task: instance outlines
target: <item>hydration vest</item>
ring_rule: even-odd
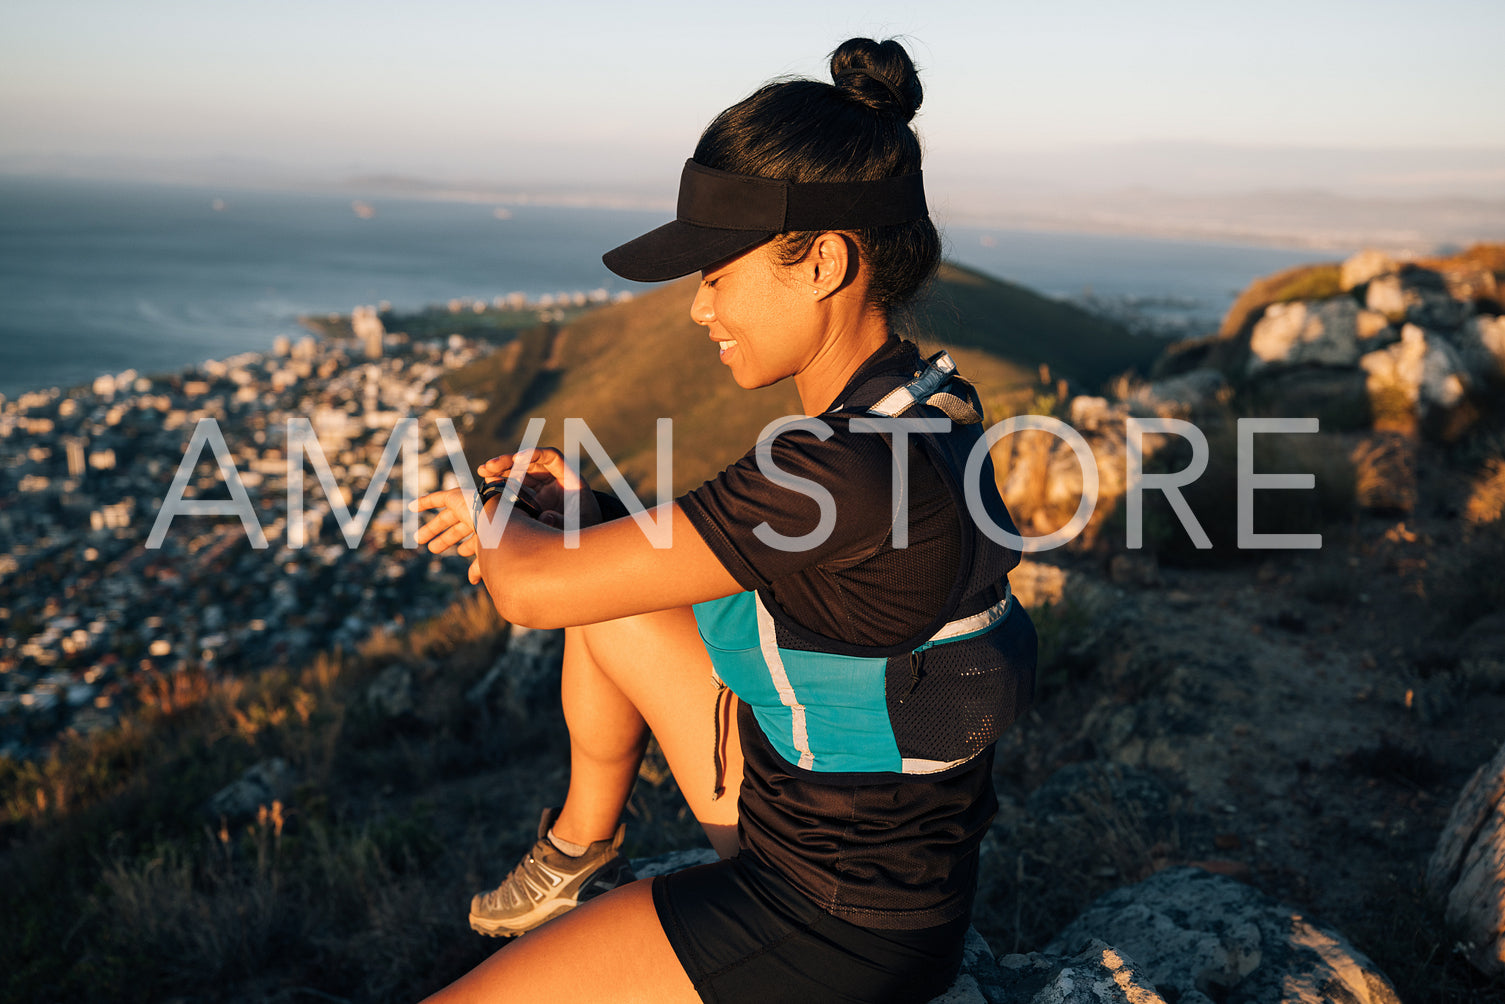
[[[836,781],[835,775],[930,777],[946,774],[991,747],[1001,731],[1027,708],[1033,695],[1036,642],[1033,624],[1011,596],[1006,575],[1019,561],[1019,553],[990,539],[970,516],[963,484],[968,458],[984,432],[975,391],[957,375],[951,357],[940,351],[909,380],[896,387],[892,375],[871,378],[825,414],[835,417],[914,417],[950,419],[948,432],[911,432],[940,474],[962,518],[958,572],[946,604],[926,629],[895,647],[858,646],[814,634],[794,620],[764,590],[745,592],[695,605],[694,614],[718,679],[748,705],[773,748],[790,766]],[[981,507],[996,527],[1018,534],[997,491],[993,467],[985,452],[978,477]]]

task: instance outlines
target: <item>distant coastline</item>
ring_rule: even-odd
[[[277,335],[300,336],[299,315],[347,314],[354,306],[388,301],[403,312],[457,300],[490,302],[517,292],[531,298],[605,288],[610,294],[647,288],[615,278],[600,264],[600,251],[662,220],[662,211],[566,208],[529,204],[512,205],[505,220],[494,215],[495,204],[365,195],[377,215],[361,220],[351,210],[351,196],[261,189],[203,188],[0,175],[0,292],[8,306],[0,321],[0,395],[87,384],[100,374],[132,369],[145,373],[171,372],[209,358],[269,349]],[[949,258],[1062,299],[1178,303],[1176,335],[1211,326],[1250,278],[1314,258],[1309,250],[956,225],[947,228]]]

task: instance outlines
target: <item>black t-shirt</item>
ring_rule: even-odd
[[[834,498],[837,519],[828,540],[809,550],[785,551],[759,540],[754,529],[763,522],[783,537],[803,537],[820,522],[819,504],[806,493],[772,482],[760,472],[753,451],[677,502],[708,545],[741,586],[769,594],[788,617],[810,632],[853,645],[892,646],[911,642],[940,616],[958,581],[964,528],[959,507],[926,451],[910,436],[908,491],[908,546],[892,548],[892,455],[889,435],[852,430],[849,415],[819,415],[833,433],[824,442],[810,432],[787,432],[774,441],[770,456],[780,471],[821,484]],[[824,776],[791,764],[775,751],[745,703],[738,714],[745,762],[738,814],[742,851],[760,857],[829,912],[869,928],[912,929],[944,924],[968,913],[975,891],[978,845],[996,808],[991,777],[991,748],[956,770],[923,778]],[[849,382],[838,403],[870,379],[889,379],[895,388],[909,381],[924,363],[912,343],[891,341],[866,361]]]
[[[747,590],[764,590],[800,625],[823,636],[858,645],[887,646],[908,640],[930,623],[951,594],[960,558],[957,507],[935,467],[914,436],[909,437],[906,508],[909,541],[904,549],[891,548],[894,465],[890,435],[854,430],[849,416],[826,413],[818,417],[832,432],[824,442],[812,431],[785,431],[773,441],[769,456],[779,471],[824,487],[834,499],[836,519],[830,536],[813,549],[783,550],[759,539],[754,529],[764,522],[783,538],[800,538],[812,532],[821,520],[819,502],[805,491],[774,482],[762,473],[752,450],[715,478],[677,500],[681,508],[729,573]],[[868,359],[847,384],[848,391],[888,372],[903,383],[922,365],[918,352],[911,343],[891,341]]]

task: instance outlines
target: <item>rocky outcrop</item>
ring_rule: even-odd
[[[1469,960],[1480,970],[1494,976],[1505,975],[1505,745],[1494,758],[1478,769],[1460,794],[1427,867],[1426,880],[1428,890],[1443,906],[1446,921],[1460,939]]]
[[[1302,365],[1348,366],[1357,362],[1364,351],[1359,338],[1359,305],[1347,295],[1310,303],[1299,301],[1269,305],[1250,335],[1247,375],[1255,376],[1274,367]]]
[[[1505,317],[1478,315],[1468,319],[1459,332],[1456,344],[1465,371],[1471,380],[1481,385],[1505,386]]]
[[[1185,1004],[1212,1004],[1216,1001],[1347,1002],[1354,1004],[1400,1004],[1388,978],[1339,934],[1319,926],[1300,913],[1239,882],[1195,868],[1173,868],[1098,898],[1045,948],[1047,954],[1067,955],[1099,942],[1109,944],[1138,962],[1138,975],[1164,997]]]
[[[1472,419],[1468,404],[1505,383],[1505,319],[1502,310],[1499,248],[1482,246],[1449,258],[1401,261],[1379,251],[1363,251],[1337,266],[1299,268],[1253,283],[1226,317],[1219,340],[1193,345],[1199,365],[1217,367],[1272,414],[1320,415],[1349,429],[1369,425],[1413,433],[1419,428],[1450,438]]]
[[[223,788],[210,798],[205,807],[205,814],[212,820],[234,822],[255,816],[261,807],[271,807],[274,802],[286,800],[296,783],[296,776],[286,761],[281,758],[272,758],[250,767],[235,781]]]
[[[1357,362],[1367,375],[1366,387],[1378,418],[1388,409],[1398,408],[1423,420],[1457,408],[1463,401],[1470,382],[1458,351],[1445,340],[1412,323],[1405,323],[1399,342],[1364,355]]]
[[[1100,941],[1089,941],[1075,955],[1063,956],[1040,953],[1008,955],[997,961],[997,983],[985,989],[985,1000],[992,1002],[1028,1002],[1034,1004],[1163,1004],[1166,1000],[1144,977],[1135,963],[1123,952]]]

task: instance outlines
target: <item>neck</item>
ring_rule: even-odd
[[[816,415],[828,410],[862,364],[893,337],[886,318],[868,314],[864,322],[850,328],[835,331],[824,341],[809,365],[794,377],[802,408],[807,415]]]

